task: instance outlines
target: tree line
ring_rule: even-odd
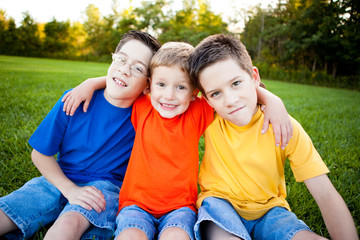
[[[11,55],[55,58],[96,61],[110,61],[110,54],[114,49],[122,35],[131,30],[140,30],[149,32],[158,38],[160,42],[175,41],[184,41],[194,45],[198,44],[202,39],[212,34],[221,33],[232,33],[238,35],[246,46],[255,63],[260,69],[262,76],[275,79],[330,86],[360,89],[360,2],[353,0],[278,0],[277,6],[264,9],[257,7],[245,13],[241,10],[241,6],[234,11],[234,16],[225,22],[222,16],[211,11],[209,2],[205,0],[183,0],[183,8],[176,11],[172,10],[172,0],[144,1],[141,6],[135,8],[131,6],[127,9],[119,11],[119,2],[113,0],[112,13],[107,16],[101,16],[99,9],[91,3],[85,10],[85,22],[56,21],[55,17],[52,21],[45,23],[36,23],[31,15],[25,12],[21,24],[17,26],[14,19],[7,16],[5,10],[0,10],[0,54]],[[235,24],[241,20],[245,20],[245,26],[243,30],[230,32],[229,25]]]

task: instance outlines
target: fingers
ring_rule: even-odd
[[[292,137],[293,131],[293,126],[291,122],[292,121],[288,121],[285,125],[281,125],[280,129],[281,141],[281,147],[283,150],[287,146],[289,142]]]
[[[65,114],[68,115],[73,116],[77,108],[78,108],[82,101],[81,99],[75,98],[71,95],[69,95],[65,97],[67,98],[63,98],[62,101],[64,101],[63,111],[67,113]],[[85,109],[85,103],[84,106],[84,111],[85,113],[87,109],[90,101],[89,100]]]
[[[77,108],[78,108],[82,101],[77,99],[73,101],[72,100],[69,112],[70,116],[73,116]]]
[[[80,206],[89,211],[93,209],[97,212],[99,213],[104,210],[105,210],[106,204],[105,197],[100,190],[92,186],[86,186],[80,188],[75,192],[77,193],[72,193],[70,197],[68,199],[71,204],[75,204]]]
[[[282,126],[281,129],[281,149],[285,149],[286,145],[287,146],[289,140],[288,131],[287,133],[287,128],[286,126]]]
[[[90,100],[86,100],[83,105],[83,111],[86,112],[87,112],[88,107],[90,102]]]
[[[66,115],[70,115],[71,109],[73,104],[75,100],[74,99],[70,94],[70,92],[69,92],[63,97],[62,101],[64,102],[63,111],[66,112]],[[66,99],[65,97],[66,95]]]
[[[280,144],[282,135],[281,126],[277,124],[273,124],[272,127],[273,125],[273,129],[275,140],[275,144],[277,148]]]
[[[270,122],[269,119],[269,117],[268,119],[265,115],[264,120],[261,132],[262,134],[266,133],[269,127]]]
[[[66,93],[63,97],[61,101],[64,102],[65,102],[67,98],[71,95],[71,91],[70,91]]]

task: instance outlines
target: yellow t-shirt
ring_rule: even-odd
[[[216,115],[215,119],[207,129],[205,133],[205,154],[200,168],[199,179],[201,190],[197,203],[198,209],[205,197],[218,197],[229,201],[240,216],[248,220],[253,220],[262,217],[267,211],[276,206],[284,207],[291,210],[286,200],[286,189],[284,171],[285,160],[289,159],[291,168],[294,174],[296,181],[300,182],[313,177],[328,173],[329,171],[314,147],[310,138],[297,121],[291,118],[294,130],[293,136],[284,150],[275,146],[275,138],[271,126],[265,134],[260,134],[264,118],[263,114],[259,108],[249,124],[241,127],[231,123]]]

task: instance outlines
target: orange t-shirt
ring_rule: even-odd
[[[187,111],[180,115],[170,119],[162,118],[160,114],[152,107],[149,96],[142,96],[135,101],[133,106],[132,121],[136,134],[132,152],[119,197],[119,210],[126,206],[136,205],[154,216],[158,218],[171,211],[183,207],[188,207],[196,212],[197,188],[198,169],[199,165],[198,144],[200,138],[208,125],[212,122],[214,117],[213,110],[204,99],[198,98],[191,102]]]

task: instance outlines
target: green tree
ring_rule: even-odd
[[[50,22],[46,23],[44,31],[45,33],[45,37],[43,45],[44,56],[50,57],[67,58],[71,53],[70,49],[72,45],[70,39],[70,21],[64,22],[58,22],[55,18]]]
[[[7,19],[6,13],[4,10],[0,10],[0,52],[1,54],[10,55],[20,55],[19,52],[19,38],[18,31],[16,27],[15,21],[13,18]]]
[[[38,26],[28,12],[25,12],[24,15],[21,25],[19,28],[18,34],[19,38],[19,43],[17,48],[18,50],[17,54],[25,56],[41,56],[41,42],[38,31]]]
[[[197,1],[198,8],[196,6],[196,2],[193,0],[183,0],[183,9],[176,12],[174,17],[172,17],[167,21],[162,24],[162,33],[159,37],[159,40],[163,42],[172,41],[182,41],[187,42],[195,46],[204,38],[210,35],[220,33],[227,33],[227,24],[223,22],[221,16],[217,15],[211,11],[209,5],[208,1],[201,0]]]

